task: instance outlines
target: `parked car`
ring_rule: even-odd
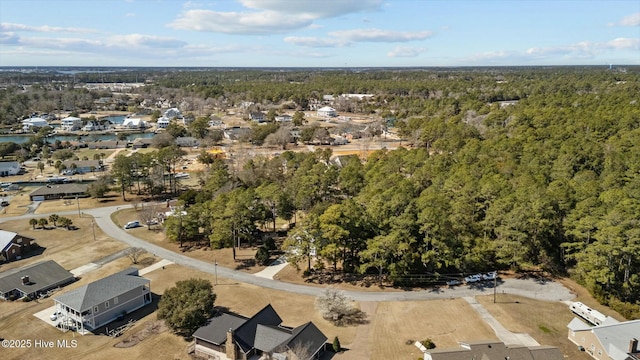
[[[465,282],[468,283],[473,283],[478,282],[482,280],[482,275],[480,274],[473,274],[475,275],[470,275],[464,278]]]
[[[447,280],[446,283],[448,286],[453,286],[461,284],[461,281],[456,279],[452,279],[454,280]]]
[[[139,227],[140,225],[139,221],[129,221],[124,227],[124,229],[129,229]]]
[[[492,271],[482,275],[482,279],[485,280],[493,280],[497,279],[497,273],[496,271]]]
[[[54,312],[50,317],[51,322],[52,321],[56,321],[61,314],[61,312],[59,311]]]

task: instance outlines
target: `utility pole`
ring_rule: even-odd
[[[81,217],[80,207],[79,202],[79,198],[77,195],[76,197],[78,212],[79,217]]]
[[[214,265],[215,281],[215,285],[218,285],[217,268],[217,264],[218,265],[217,261],[214,257]]]
[[[93,237],[94,241],[96,241],[95,228],[95,220],[92,220],[92,227]]]
[[[496,303],[496,299],[497,285],[497,270],[495,273],[496,275],[494,277],[494,290],[493,299],[493,303]]]

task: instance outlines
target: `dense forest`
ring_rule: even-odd
[[[394,119],[397,130],[410,146],[392,151],[377,151],[364,160],[354,156],[335,162],[329,149],[308,153],[285,152],[273,158],[254,157],[237,172],[220,159],[212,160],[202,180],[202,189],[182,196],[189,209],[187,216],[169,220],[166,233],[173,239],[200,241],[207,239],[214,248],[252,242],[258,225],[275,224],[276,218],[296,221],[283,246],[305,263],[312,248],[332,268],[346,272],[380,274],[397,283],[411,274],[450,274],[502,269],[526,270],[541,269],[556,274],[569,274],[586,286],[597,298],[627,317],[639,317],[640,278],[640,73],[636,67],[617,72],[598,68],[558,67],[530,68],[470,69],[286,72],[266,71],[161,73],[141,92],[167,92],[212,100],[223,107],[245,100],[267,105],[291,102],[303,109],[311,99],[320,99],[323,94],[366,93],[376,95],[368,101],[346,105],[345,109]]]

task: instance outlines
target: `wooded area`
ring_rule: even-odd
[[[284,244],[296,260],[307,261],[312,249],[335,270],[388,275],[392,281],[408,274],[465,273],[498,269],[540,269],[557,274],[570,274],[584,284],[592,293],[626,317],[638,317],[640,253],[640,72],[632,66],[621,72],[593,67],[408,70],[279,72],[269,71],[165,73],[142,91],[194,97],[225,107],[243,101],[253,101],[262,106],[277,104],[301,109],[324,94],[366,93],[375,95],[371,100],[338,104],[340,111],[375,114],[397,128],[407,147],[392,151],[377,151],[364,160],[354,156],[336,163],[327,149],[312,153],[286,152],[271,158],[257,156],[246,163],[240,171],[232,171],[222,159],[213,160],[204,176],[201,189],[190,198],[188,214],[167,220],[168,236],[187,241],[207,239],[214,248],[253,242],[259,224],[274,226],[276,218],[297,221]]]

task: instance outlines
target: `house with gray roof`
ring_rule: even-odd
[[[11,176],[19,174],[21,169],[20,163],[16,161],[4,161],[0,162],[0,176],[4,177],[5,176]]]
[[[640,349],[638,346],[638,339],[640,339],[640,320],[636,320],[620,322],[612,318],[608,317],[602,324],[594,326],[586,323],[575,317],[567,326],[569,330],[568,339],[586,352],[595,359],[626,360],[640,360]]]
[[[63,268],[53,260],[49,260],[0,273],[0,298],[7,300],[17,299],[25,297],[34,298],[42,294],[46,294],[51,290],[68,284],[76,280],[74,275]]]
[[[42,201],[46,200],[79,197],[86,197],[88,185],[71,183],[69,184],[54,184],[43,186],[31,192],[29,196],[32,201]]]
[[[139,276],[138,269],[132,267],[65,293],[54,298],[56,309],[61,315],[61,324],[63,328],[69,324],[73,324],[81,334],[86,330],[94,330],[138,309],[151,303],[150,280]]]
[[[20,259],[32,248],[32,243],[34,239],[20,235],[14,232],[2,230],[0,230],[0,261],[12,261]]]
[[[557,347],[547,346],[538,346],[528,347],[520,345],[506,345],[500,341],[492,340],[482,341],[460,342],[460,347],[443,349],[423,349],[425,360],[467,360],[471,359],[494,360],[502,360],[506,359],[513,360],[564,360],[564,356]]]
[[[313,323],[309,322],[294,328],[283,326],[282,320],[271,305],[268,305],[250,318],[234,314],[222,313],[210,319],[208,324],[198,329],[194,334],[196,355],[206,358],[226,358],[234,360],[246,360],[255,355],[268,354],[279,359],[288,359],[299,358],[300,354],[296,354],[297,357],[292,357],[292,352],[304,348],[305,352],[303,360],[318,358],[324,349],[327,338]]]

